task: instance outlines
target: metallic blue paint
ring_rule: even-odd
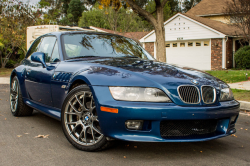
[[[45,56],[45,54],[41,52],[34,52],[31,56],[31,60],[35,62],[41,63],[43,66],[44,67],[46,67]]]
[[[182,142],[203,141],[226,136],[235,132],[234,124],[230,124],[230,117],[239,114],[239,104],[236,100],[223,102],[219,102],[220,94],[220,84],[225,84],[224,82],[204,72],[188,68],[182,68],[156,61],[131,58],[90,58],[66,60],[63,59],[61,39],[61,35],[67,33],[73,32],[55,32],[47,35],[56,36],[59,46],[60,62],[52,63],[46,63],[46,67],[39,63],[30,60],[26,57],[18,67],[13,70],[12,76],[17,75],[20,85],[23,98],[26,104],[50,116],[59,120],[61,119],[61,108],[70,88],[75,82],[80,80],[88,85],[93,93],[97,109],[101,129],[105,136],[124,140],[135,141]],[[209,137],[203,137],[192,139],[163,139],[160,134],[160,122],[163,120],[190,120],[195,119],[199,120],[206,119],[219,119],[219,124],[216,130],[216,135]],[[109,86],[122,86],[153,87],[158,88],[164,91],[174,103],[157,103],[118,101],[114,100],[109,91]],[[201,101],[199,104],[185,104],[180,98],[177,91],[178,85],[194,85],[192,79],[196,85],[200,90],[202,85],[210,85],[215,87],[217,95],[215,104],[206,104]],[[125,120],[144,120],[145,127],[140,131],[136,131],[128,130],[125,126]],[[100,106],[104,106],[114,108],[118,108],[118,114],[105,112],[100,111]],[[33,56],[34,60],[40,56]]]

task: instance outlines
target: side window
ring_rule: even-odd
[[[45,53],[45,60],[46,62],[50,62],[50,60],[52,52],[53,49],[56,41],[56,37],[44,37],[40,45],[38,52],[42,52]]]
[[[40,41],[41,43],[41,38],[40,38],[36,40],[35,40],[33,44],[29,50],[29,51],[26,56],[26,58],[30,60],[32,53],[37,52],[37,51],[39,47]]]
[[[56,42],[54,47],[50,62],[56,62],[60,61],[58,47],[58,43]]]

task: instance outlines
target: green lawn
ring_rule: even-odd
[[[5,68],[0,68],[0,77],[9,77],[13,69]]]
[[[246,101],[250,102],[250,91],[248,90],[242,90],[236,89],[232,89],[232,91],[236,100]]]
[[[222,80],[227,83],[233,83],[237,82],[246,81],[246,73],[248,73],[248,77],[250,77],[250,70],[219,70],[217,71],[205,71],[208,73]]]

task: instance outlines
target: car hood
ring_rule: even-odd
[[[171,98],[173,100],[178,97],[177,87],[181,85],[195,85],[200,88],[203,85],[209,85],[215,87],[218,91],[220,88],[220,84],[226,84],[218,79],[202,71],[197,70],[190,68],[185,68],[179,67],[165,63],[149,60],[144,60],[136,58],[103,58],[99,59],[93,58],[83,59],[71,60],[67,62],[74,62],[75,66],[77,64],[85,63],[86,69],[82,69],[84,74],[92,85],[107,86],[130,86],[151,87],[155,87],[164,90]]]

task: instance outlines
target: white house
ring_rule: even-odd
[[[187,13],[186,14],[178,13],[169,19],[164,23],[165,30],[166,50],[166,55],[167,63],[188,67],[196,68],[202,70],[215,70],[227,68],[232,68],[234,65],[234,59],[233,54],[237,47],[237,41],[238,39],[236,34],[239,30],[229,25],[220,21],[214,20],[210,18],[206,18],[192,14]],[[150,52],[155,57],[157,57],[156,53],[155,44],[156,36],[154,31],[152,31],[139,40],[143,44],[144,48]],[[196,10],[205,5],[199,4],[189,11]],[[200,2],[206,5],[207,2],[214,3],[210,1],[216,1],[214,0],[204,0]]]

